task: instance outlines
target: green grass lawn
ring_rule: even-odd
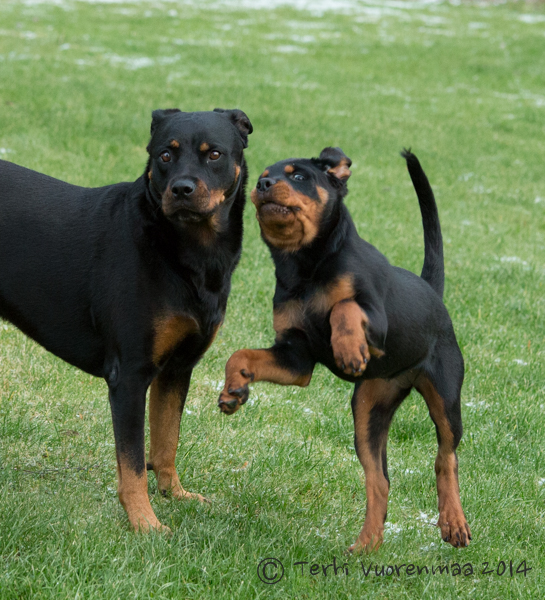
[[[413,393],[398,411],[388,439],[391,490],[384,546],[374,555],[362,559],[342,554],[358,535],[366,512],[363,471],[354,453],[349,386],[318,367],[308,389],[255,384],[249,403],[233,417],[221,416],[216,405],[226,359],[238,348],[271,345],[274,270],[249,203],[243,257],[234,278],[226,320],[218,338],[195,372],[184,415],[177,464],[185,489],[205,494],[213,502],[206,506],[158,497],[153,476],[148,487],[157,516],[174,531],[171,537],[134,535],[117,497],[114,447],[106,384],[61,362],[5,323],[0,323],[0,598],[201,598],[543,598],[545,561],[545,7],[541,4],[433,4],[413,1],[338,2],[338,12],[323,12],[319,0],[309,12],[295,5],[274,8],[274,2],[195,2],[3,0],[0,6],[0,157],[76,184],[98,186],[137,178],[144,169],[151,109],[177,107],[189,111],[239,107],[248,113],[255,128],[247,153],[252,187],[265,165],[290,156],[316,156],[324,146],[339,145],[354,161],[347,201],[361,236],[377,246],[395,264],[419,273],[424,254],[419,208],[399,150],[409,145],[419,157],[436,192],[445,241],[446,300],[467,365],[462,404],[465,431],[459,450],[461,498],[474,537],[470,547],[459,551],[440,541],[434,470],[435,432],[421,396]],[[435,566],[472,563],[474,574],[362,574],[362,564]],[[257,576],[257,565],[267,556],[282,560],[286,573],[278,585],[264,585]],[[334,559],[348,563],[348,573],[309,574],[311,563],[329,565]],[[515,568],[524,560],[531,571],[510,575],[509,560]]]

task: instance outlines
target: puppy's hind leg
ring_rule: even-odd
[[[386,447],[388,430],[395,411],[410,392],[411,387],[403,386],[395,380],[372,379],[356,384],[352,400],[352,408],[355,431],[355,446],[358,457],[364,469],[367,503],[365,522],[356,542],[348,550],[371,552],[379,547],[383,539],[384,523],[386,518],[389,487]]]
[[[460,395],[463,378],[463,360],[457,345],[452,345],[441,353],[439,349],[432,374],[420,376],[415,385],[426,401],[430,415],[436,427],[438,443],[438,452],[435,463],[438,498],[439,520],[437,524],[441,529],[442,539],[456,547],[468,546],[471,539],[471,533],[462,508],[459,491],[458,476],[458,462],[456,450],[462,435],[462,428],[460,404]]]

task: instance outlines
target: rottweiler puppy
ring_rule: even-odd
[[[164,529],[154,514],[148,498],[144,435],[146,392],[150,386],[150,447],[147,468],[155,471],[160,492],[179,498],[205,499],[184,490],[174,467],[181,418],[193,368],[212,342],[224,317],[232,275],[241,254],[247,169],[243,154],[252,126],[244,111],[218,109],[208,112],[186,112],[170,109],[153,111],[146,169],[136,181],[95,188],[77,187],[5,161],[0,161],[0,315],[54,354],[86,372],[105,379],[108,386],[116,448],[119,498],[134,530]]]
[[[251,195],[256,208],[262,237],[269,248],[276,268],[276,288],[273,303],[275,343],[270,349],[238,350],[227,362],[225,386],[218,401],[221,411],[231,415],[248,399],[248,383],[263,380],[286,385],[308,386],[316,362],[322,363],[337,376],[355,384],[352,400],[356,451],[365,472],[367,509],[362,531],[350,550],[372,551],[382,543],[389,488],[386,451],[388,429],[396,409],[414,387],[424,397],[437,432],[439,448],[435,464],[442,538],[456,547],[467,546],[472,537],[460,502],[456,450],[462,434],[460,395],[464,373],[464,363],[447,310],[443,304],[444,272],[442,238],[436,204],[430,184],[418,161],[410,151],[403,152],[419,201],[424,229],[425,257],[421,277],[392,265],[375,247],[360,238],[343,200],[346,195],[351,161],[339,148],[325,148],[318,158],[284,160],[265,169]]]

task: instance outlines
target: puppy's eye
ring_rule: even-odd
[[[222,154],[218,151],[212,151],[209,156],[210,160],[212,160],[214,161],[219,159],[221,155]]]
[[[161,153],[160,157],[163,162],[170,162],[171,160],[171,156],[170,152],[166,151],[162,153]]]
[[[306,179],[305,176],[299,173],[297,173],[293,175],[293,179],[297,181],[303,181]]]

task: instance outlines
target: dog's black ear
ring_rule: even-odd
[[[248,148],[248,135],[253,132],[253,127],[247,115],[242,110],[236,109],[229,110],[217,108],[213,111],[223,114],[230,119],[231,123],[238,129],[242,139],[244,148]]]
[[[347,157],[341,149],[337,147],[326,147],[320,154],[319,159],[322,163],[324,171],[334,176],[344,182],[347,181],[351,174],[350,167],[352,163],[351,159]]]
[[[175,108],[173,109],[160,109],[152,111],[152,121],[151,126],[150,133],[152,137],[156,129],[160,122],[161,122],[167,117],[173,114],[181,112],[179,109]]]

